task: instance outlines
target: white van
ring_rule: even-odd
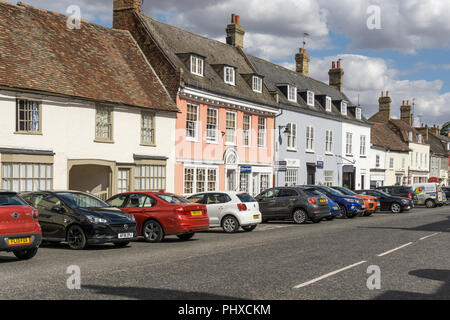
[[[417,183],[412,185],[413,190],[417,195],[419,205],[424,205],[428,208],[432,208],[443,205],[443,198],[442,189],[438,183]]]

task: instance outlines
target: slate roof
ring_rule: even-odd
[[[28,90],[105,102],[169,111],[177,111],[176,106],[142,53],[129,32],[110,29],[85,21],[81,21],[81,29],[70,30],[66,25],[67,16],[39,9],[20,3],[16,5],[0,2],[0,87],[17,90]]]
[[[418,144],[420,144],[418,140],[417,135],[421,134],[421,133],[417,131],[414,127],[412,127],[402,120],[400,119],[390,119],[388,123],[388,126],[395,132],[397,132],[402,141],[406,143],[409,143],[409,138],[408,136],[410,131],[414,132],[413,133],[413,139],[411,142]],[[423,137],[422,144],[426,144],[425,139],[426,138],[422,135]]]
[[[251,81],[246,80],[246,76],[257,73],[246,60],[245,56],[242,51],[238,48],[219,41],[201,36],[174,26],[169,25],[151,18],[141,13],[137,13],[138,17],[143,23],[154,40],[175,67],[183,70],[183,79],[186,85],[217,93],[226,96],[238,98],[251,102],[277,107],[276,102],[267,89],[263,87],[263,93],[258,93],[254,92],[251,85]],[[205,74],[203,77],[191,74],[190,68],[190,54],[195,54],[205,58]],[[219,73],[225,65],[231,66],[236,68],[236,86],[225,84],[223,76]],[[183,59],[183,55],[189,59]]]
[[[323,82],[305,76],[301,74],[252,55],[246,54],[249,60],[258,72],[265,76],[264,81],[269,90],[278,93],[280,101],[281,107],[291,110],[347,121],[352,121],[361,124],[371,125],[362,115],[362,120],[357,120],[355,116],[355,109],[350,100],[345,94]],[[297,87],[298,92],[297,103],[292,102],[288,100],[286,94],[281,91],[279,85],[281,84],[288,84]],[[308,106],[306,100],[306,96],[299,93],[307,90],[315,92],[315,107]],[[343,116],[340,111],[340,106],[339,102],[345,100],[348,104],[348,116]],[[328,113],[325,109],[324,96],[329,96],[332,100],[332,111]]]
[[[374,123],[371,129],[371,143],[375,146],[381,147],[389,150],[401,152],[409,152],[409,148],[407,144],[406,144],[400,139],[398,135],[393,132],[386,124],[382,123]]]
[[[428,140],[426,141],[430,144],[430,148],[431,152],[435,154],[443,157],[447,157],[448,153],[442,139],[446,137],[440,135],[436,135],[431,132],[429,132]]]

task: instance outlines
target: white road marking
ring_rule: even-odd
[[[412,244],[414,242],[410,242],[401,246],[385,252],[378,255],[376,256],[380,257],[384,256],[398,250],[403,248]]]
[[[438,232],[427,236],[425,236],[419,239],[420,240],[424,240],[433,236],[440,234],[440,232]]]
[[[357,266],[363,264],[367,262],[368,261],[361,261],[357,263],[356,263],[338,270],[331,272],[320,277],[316,278],[312,280],[298,285],[294,287],[294,289],[298,289],[312,284],[319,281],[334,275],[341,272]]]

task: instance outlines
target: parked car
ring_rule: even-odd
[[[418,205],[424,205],[428,208],[434,208],[443,204],[441,189],[440,185],[437,183],[417,183],[412,185],[412,188],[417,195],[418,199]]]
[[[381,211],[390,211],[393,213],[398,213],[411,210],[413,207],[413,203],[411,199],[403,197],[393,196],[384,192],[380,190],[357,190],[356,192],[359,194],[372,196],[377,197],[381,204]]]
[[[447,200],[447,204],[450,204],[450,187],[442,187],[442,189],[446,196]]]
[[[330,221],[335,219],[337,217],[341,216],[342,212],[342,210],[338,204],[331,199],[327,197],[328,203],[330,207],[330,216],[325,218],[325,219]],[[324,196],[326,196],[325,194]]]
[[[365,210],[363,214],[365,216],[369,216],[376,212],[380,210],[380,203],[376,197],[374,197],[366,195],[360,195],[349,189],[344,187],[335,186],[331,188],[339,191],[345,195],[350,196],[356,197],[364,200],[365,206]]]
[[[80,250],[85,249],[88,245],[93,244],[113,243],[117,247],[124,247],[137,236],[135,220],[133,216],[118,209],[110,206],[106,203],[90,194],[76,191],[44,191],[21,194],[21,197],[29,204],[39,211],[39,222],[42,228],[42,234],[43,240],[53,243],[67,242],[70,248],[76,250]]]
[[[280,187],[276,188],[268,189],[256,197],[256,199],[259,203],[259,208],[262,215],[262,221],[266,222],[269,220],[284,220],[293,219],[295,224],[299,224],[307,222],[309,220],[314,223],[318,223],[325,218],[330,217],[330,208],[326,197],[312,188],[308,187]]]
[[[345,218],[352,218],[356,217],[359,213],[363,213],[365,209],[365,205],[364,200],[358,198],[353,196],[349,196],[345,195],[341,192],[332,188],[324,186],[307,186],[325,194],[329,198],[336,202],[340,207],[342,211],[342,216]]]
[[[27,260],[33,258],[36,254],[42,238],[41,228],[38,221],[38,211],[31,207],[14,192],[6,192],[0,191],[0,251],[12,252],[18,258],[22,260]]]
[[[201,204],[193,204],[184,198],[170,193],[158,192],[131,192],[115,195],[106,201],[110,206],[118,208],[134,216],[137,223],[137,230],[138,236],[143,236],[146,241],[152,243],[161,242],[165,236],[175,235],[182,240],[188,240],[194,236],[195,232],[208,230],[209,226],[209,221],[206,206]]]
[[[207,210],[210,221],[210,227],[222,227],[225,233],[234,233],[238,231],[240,227],[247,232],[253,231],[262,220],[262,216],[259,210],[259,204],[253,197],[246,193],[232,192],[206,192],[193,195],[187,198],[190,202],[206,205]]]
[[[411,186],[384,186],[375,188],[391,195],[396,196],[407,198],[413,200],[413,205],[417,205],[418,203],[418,198],[416,193]]]

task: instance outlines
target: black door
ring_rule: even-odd
[[[282,218],[290,218],[291,216],[293,207],[299,196],[297,192],[295,190],[291,189],[280,189],[280,191],[277,196],[276,200],[276,204],[274,209],[276,214]]]
[[[315,165],[311,164],[307,164],[307,184],[310,185],[315,185],[316,167]]]
[[[258,197],[259,206],[260,210],[264,219],[276,217],[277,205],[277,203],[276,198],[279,192],[279,189],[270,189],[266,191],[262,194],[262,195]]]
[[[67,221],[66,212],[63,205],[61,200],[54,196],[50,194],[38,194],[35,198],[36,208],[39,213],[39,222],[41,226],[42,230],[42,234],[44,238],[57,239],[65,239],[65,224]]]

